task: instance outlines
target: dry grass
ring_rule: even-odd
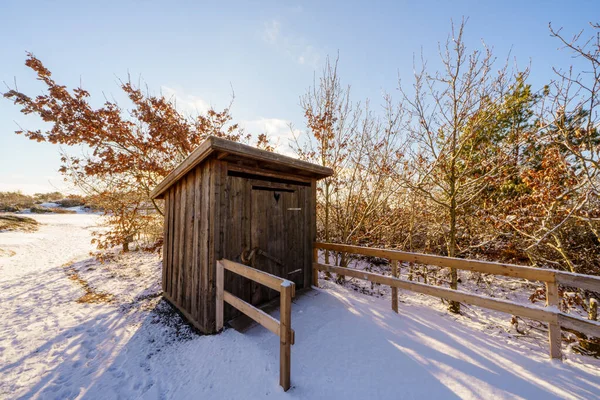
[[[83,279],[73,267],[69,267],[66,272],[69,278],[70,279],[78,283],[84,290],[85,294],[78,299],[77,300],[78,303],[110,303],[113,299],[113,295],[104,292],[98,291],[95,288],[91,287],[87,281]]]
[[[11,257],[15,255],[16,254],[15,252],[11,250],[7,250],[0,248],[0,257]]]
[[[39,226],[39,222],[34,219],[33,218],[15,215],[4,214],[0,216],[0,231],[16,231],[33,232],[37,230]]]
[[[39,207],[35,206],[30,208],[31,213],[42,214],[46,213],[67,214],[75,214],[76,212],[72,210],[65,209],[56,207],[52,208],[53,207]]]

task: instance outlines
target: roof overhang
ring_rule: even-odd
[[[240,143],[213,136],[210,136],[179,165],[153,189],[150,195],[153,199],[161,198],[170,187],[194,168],[212,155],[217,154],[218,158],[230,162],[236,162],[241,163],[248,160],[254,162],[257,167],[274,172],[283,172],[289,175],[297,175],[304,178],[321,179],[333,175],[333,169],[275,153],[260,149]]]

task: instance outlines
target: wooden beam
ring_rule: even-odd
[[[229,155],[235,155],[260,162],[272,163],[277,166],[295,169],[303,172],[310,177],[320,179],[333,175],[332,169],[272,152],[259,149],[250,146],[220,138],[211,135],[178,166],[153,189],[150,195],[153,199],[161,198],[166,190],[214,152],[225,153]]]
[[[317,242],[315,246],[322,249],[384,258],[406,262],[411,262],[428,265],[432,265],[480,272],[546,282],[555,282],[555,277],[556,271],[538,268],[528,267],[510,264],[473,260],[406,252],[400,251],[339,244],[325,243]]]
[[[393,287],[391,288],[392,304],[392,310],[397,313],[398,313],[398,289],[397,287]],[[392,275],[394,278],[398,278],[398,261],[396,260],[392,260]]]
[[[548,333],[550,348],[550,357],[560,359],[562,358],[561,341],[561,330],[558,318],[555,324],[551,322],[548,325]],[[555,282],[546,282],[546,306],[553,307],[558,311],[559,311],[560,302],[558,290],[558,284]]]
[[[226,302],[258,323],[270,331],[280,337],[280,325],[279,321],[263,311],[240,299],[227,291],[223,291],[223,295],[224,301]]]
[[[323,178],[327,176],[331,176],[334,171],[330,168],[326,167],[276,153],[263,150],[237,142],[235,142],[213,136],[208,139],[212,142],[212,147],[216,150],[224,151],[233,155],[237,155],[256,160],[266,162],[270,162],[309,172],[317,177]]]
[[[550,323],[557,323],[558,319],[557,312],[545,310],[534,306],[527,306],[504,300],[488,298],[470,294],[461,291],[427,285],[364,271],[359,271],[353,269],[315,263],[315,268],[322,270],[366,280],[376,283],[442,298],[449,300],[461,302],[520,316]]]
[[[277,291],[280,291],[282,282],[291,282],[276,276],[254,268],[228,260],[223,259],[219,261],[223,265],[225,269],[252,280]]]
[[[223,322],[224,316],[224,269],[223,264],[219,261],[217,261],[216,272],[216,328],[217,332],[223,328],[224,320]]]
[[[280,384],[285,392],[291,387],[291,346],[292,342],[291,331],[291,300],[294,283],[286,282],[281,285],[280,294],[280,336]]]
[[[154,199],[160,199],[168,188],[207,157],[211,152],[212,143],[208,140],[204,142],[195,150],[178,166],[154,188],[150,194],[150,197]]]
[[[596,293],[600,293],[600,277],[566,272],[560,271],[556,271],[556,279],[559,284],[565,286],[571,287],[575,287],[591,291]]]
[[[313,178],[299,176],[294,174],[288,174],[281,172],[274,171],[242,165],[238,165],[228,162],[228,170],[230,171],[249,174],[263,176],[263,177],[280,179],[284,180],[295,181],[302,183],[310,183]]]
[[[560,312],[558,318],[559,324],[563,327],[578,331],[590,336],[596,337],[600,337],[600,321],[584,320],[577,317]]]
[[[312,284],[313,286],[318,288],[319,287],[318,276],[318,269],[314,268],[314,266],[313,265],[313,269]],[[318,263],[318,248],[314,247],[313,248],[313,263]]]

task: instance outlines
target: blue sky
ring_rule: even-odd
[[[181,108],[189,111],[205,109],[209,104],[221,109],[229,103],[233,87],[235,98],[232,113],[235,120],[254,133],[266,132],[280,138],[281,150],[286,151],[289,121],[301,130],[304,126],[298,97],[311,85],[315,71],[320,71],[327,55],[340,54],[340,73],[344,83],[351,85],[355,100],[369,98],[374,106],[380,104],[383,91],[395,94],[399,76],[408,84],[412,74],[413,55],[423,52],[431,67],[436,67],[438,43],[444,41],[450,29],[450,21],[468,17],[466,37],[469,49],[481,48],[481,39],[502,59],[510,53],[523,68],[531,62],[531,83],[537,88],[552,79],[552,66],[565,66],[572,62],[567,52],[558,50],[559,43],[549,35],[548,22],[571,34],[588,27],[589,22],[600,15],[600,1],[400,1],[390,2],[250,1],[246,2],[156,1],[19,1],[5,0],[0,3],[0,80],[12,86],[15,79],[20,90],[36,95],[42,88],[24,64],[26,51],[32,51],[51,70],[56,80],[71,87],[83,84],[98,106],[103,100],[103,94],[120,99],[118,78],[126,79],[128,72],[136,81],[139,77],[154,92],[162,92],[176,97]],[[0,190],[22,190],[27,193],[66,188],[57,170],[59,166],[58,147],[37,143],[12,133],[21,125],[29,130],[44,127],[38,117],[25,117],[8,100],[0,99]]]

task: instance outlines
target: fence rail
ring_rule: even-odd
[[[295,284],[287,280],[230,260],[224,259],[217,261],[216,282],[216,326],[218,331],[223,328],[224,318],[224,302],[229,304],[280,337],[280,384],[286,392],[290,388],[291,380],[291,346],[295,341],[295,334],[291,326],[291,300],[295,295]],[[259,309],[232,294],[224,289],[224,273],[225,269],[268,287],[280,293],[280,321]]]
[[[558,284],[576,287],[600,293],[600,278],[591,276],[502,263],[463,259],[365,247],[318,242],[314,244],[313,261],[313,275],[318,277],[318,271],[326,271],[390,286],[392,290],[392,309],[398,313],[397,289],[402,289],[486,308],[548,323],[549,331],[550,354],[551,358],[562,358],[561,349],[561,326],[579,331],[591,336],[600,336],[600,323],[596,321],[586,320],[560,312],[559,305]],[[546,286],[546,304],[548,308],[519,304],[514,302],[476,295],[465,292],[405,280],[398,278],[398,261],[439,266],[545,282]],[[392,261],[392,277],[359,270],[318,263],[318,249],[320,249],[385,258]],[[318,285],[318,280],[314,277],[313,284]]]

